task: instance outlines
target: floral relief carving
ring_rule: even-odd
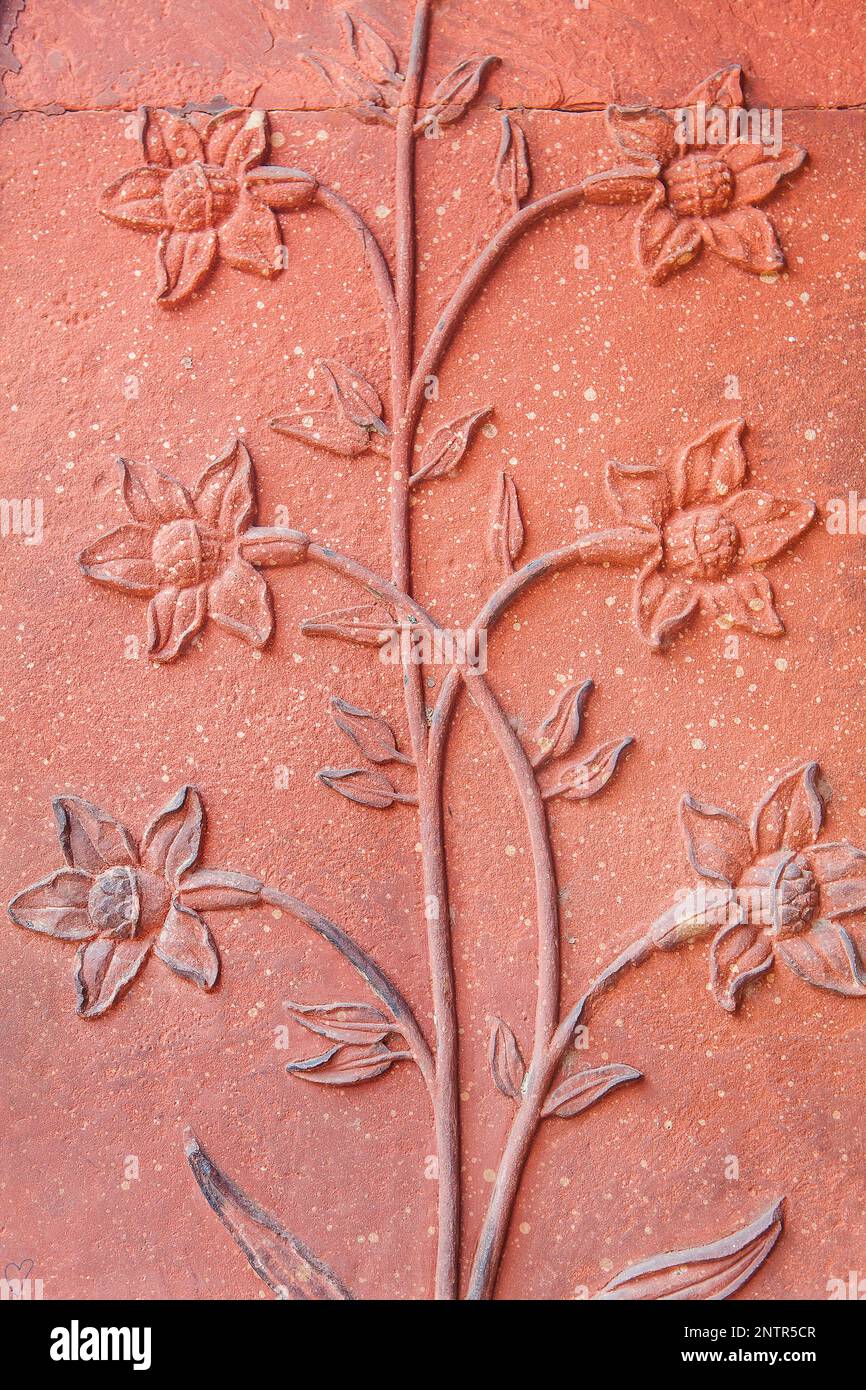
[[[270,278],[282,268],[283,243],[275,210],[286,211],[304,206],[315,195],[315,182],[295,171],[262,165],[268,149],[268,121],[265,111],[230,108],[208,119],[195,112],[188,118],[165,111],[143,111],[140,120],[140,139],[145,162],[122,175],[104,191],[100,209],[111,221],[138,230],[158,233],[156,300],[167,305],[179,304],[198,288],[218,259],[244,271]]]
[[[251,526],[256,506],[252,462],[244,445],[235,439],[215,461],[205,466],[191,490],[151,465],[119,459],[123,500],[133,520],[98,538],[78,555],[81,572],[98,583],[148,597],[147,654],[164,663],[176,658],[201,629],[208,617],[254,646],[263,647],[272,632],[273,620],[270,592],[259,568],[293,564],[302,559],[307,541],[300,534]]]
[[[634,253],[641,272],[651,284],[658,285],[695,259],[704,248],[739,268],[759,274],[771,274],[783,269],[785,261],[772,221],[757,205],[771,196],[781,180],[801,167],[808,153],[799,146],[784,146],[774,153],[738,136],[721,146],[686,140],[686,131],[705,132],[706,115],[743,110],[742,69],[734,63],[707,78],[688,94],[674,115],[654,106],[609,106],[604,120],[620,161],[615,167],[588,176],[581,185],[588,203],[641,205],[634,231]]]
[[[429,973],[429,1001],[404,998],[385,964],[325,912],[250,873],[199,867],[205,813],[197,790],[187,786],[150,821],[138,844],[118,821],[78,797],[57,797],[55,811],[66,866],[18,893],[8,909],[16,925],[79,944],[75,970],[79,1014],[91,1020],[111,1009],[153,951],[171,970],[209,991],[219,980],[219,954],[202,912],[270,908],[316,936],[356,972],[359,997],[286,1000],[287,1017],[313,1037],[314,1053],[288,1062],[288,1077],[317,1086],[392,1085],[395,1070],[427,1095],[436,1160],[433,1298],[492,1299],[528,1157],[547,1121],[575,1123],[597,1105],[615,1107],[644,1077],[627,1059],[575,1067],[575,1036],[610,990],[649,960],[710,937],[711,992],[729,1014],[778,959],[802,980],[840,995],[866,996],[866,980],[854,935],[840,921],[866,909],[866,854],[845,840],[820,839],[829,790],[813,760],[777,777],[747,822],[685,795],[679,811],[688,857],[702,884],[664,894],[671,905],[637,928],[624,908],[625,946],[569,1001],[561,961],[563,926],[552,823],[586,814],[575,804],[601,795],[599,817],[644,751],[631,735],[611,734],[585,752],[583,726],[593,681],[566,681],[531,733],[505,708],[472,639],[488,635],[527,589],[563,571],[619,567],[635,574],[633,619],[640,639],[660,654],[698,613],[762,639],[785,632],[763,567],[799,540],[817,513],[813,501],[780,498],[748,484],[742,418],[716,422],[662,464],[610,462],[605,470],[615,521],[528,559],[524,504],[510,469],[497,471],[485,536],[491,579],[486,600],[466,621],[466,652],[449,663],[434,697],[424,683],[425,644],[443,643],[446,631],[415,596],[410,518],[413,487],[460,487],[460,469],[497,405],[468,397],[449,404],[435,428],[421,430],[428,380],[437,374],[467,311],[511,246],[542,218],[598,203],[639,205],[636,255],[646,277],[657,285],[704,247],[749,270],[765,272],[784,264],[772,225],[757,207],[806,155],[786,148],[774,159],[739,141],[716,152],[679,144],[672,115],[652,107],[610,107],[606,119],[622,163],[541,198],[535,197],[529,136],[505,114],[492,173],[503,222],[467,268],[424,341],[416,332],[415,141],[466,115],[496,60],[492,55],[462,58],[422,102],[431,0],[418,0],[405,63],[379,30],[355,15],[342,16],[344,56],[306,55],[320,76],[360,121],[379,124],[393,141],[396,196],[391,260],[357,207],[310,172],[269,165],[267,114],[230,108],[212,117],[147,111],[140,127],[145,162],[108,187],[100,211],[121,225],[158,233],[159,304],[182,306],[218,259],[268,277],[283,265],[278,213],[314,203],[337,217],[356,244],[378,295],[388,355],[388,387],[372,385],[369,366],[324,356],[315,363],[316,392],[268,422],[277,433],[349,459],[373,450],[388,460],[390,568],[386,575],[299,530],[256,526],[255,475],[247,447],[236,439],[188,485],[148,464],[119,460],[127,521],[88,544],[77,560],[87,579],[147,599],[148,655],[169,664],[189,648],[208,618],[261,649],[275,621],[264,569],[283,565],[325,567],[361,600],[305,619],[303,634],[350,644],[352,657],[396,678],[404,705],[400,722],[332,692],[329,713],[351,747],[352,766],[319,769],[317,783],[357,806],[409,818],[418,837],[420,933]],[[503,1097],[509,1125],[471,1251],[463,1223],[465,1153],[461,1130],[461,1036],[442,792],[452,716],[464,695],[480,716],[509,776],[525,826],[535,893],[534,1011],[530,1025],[491,1013],[486,1083]],[[708,1242],[631,1263],[593,1295],[596,1299],[727,1299],[758,1271],[783,1231],[779,1194],[765,1191],[732,1224],[714,1216]],[[254,1200],[187,1134],[186,1159],[207,1203],[269,1290],[278,1298],[344,1300],[356,1296],[286,1225]],[[741,69],[732,65],[706,80],[685,100],[730,110],[742,103]]]
[[[690,862],[709,883],[729,885],[733,912],[715,935],[711,950],[711,985],[715,999],[728,1011],[736,1011],[744,986],[768,972],[777,960],[814,986],[854,997],[866,997],[866,979],[856,946],[839,919],[866,910],[866,852],[845,841],[819,841],[828,791],[815,762],[810,762],[778,779],[755,807],[749,824],[731,812],[684,797],[681,807],[681,820]]]
[[[65,866],[18,893],[9,903],[9,915],[18,926],[62,940],[80,942],[73,969],[79,1016],[91,1019],[103,1014],[126,992],[152,952],[175,973],[209,991],[217,983],[220,957],[207,925],[197,909],[232,909],[257,901],[260,884],[249,876],[198,867],[205,810],[198,790],[186,785],[148,822],[138,845],[120,821],[77,795],[57,796],[52,805]]]
[[[785,500],[745,485],[747,465],[741,441],[746,422],[742,418],[719,423],[682,449],[666,466],[608,464],[607,481],[615,508],[624,521],[653,528],[659,544],[639,575],[634,596],[635,623],[642,640],[655,649],[663,647],[701,611],[725,627],[740,627],[763,636],[780,636],[785,629],[774,607],[772,586],[760,567],[791,545],[807,528],[817,513],[815,502]]]

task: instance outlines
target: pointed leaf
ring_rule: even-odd
[[[372,1080],[386,1072],[396,1060],[411,1060],[410,1053],[392,1051],[382,1043],[362,1046],[351,1044],[339,1045],[318,1056],[287,1064],[286,1070],[290,1073],[317,1084],[344,1086],[359,1084]]]
[[[580,684],[572,683],[563,688],[535,732],[534,739],[538,749],[532,760],[534,768],[541,769],[551,758],[564,756],[571,751],[579,735],[583,712],[593,687],[593,681],[589,679]]]
[[[523,129],[512,122],[506,113],[502,118],[502,133],[494,170],[493,185],[508,206],[517,211],[528,194],[531,186],[531,171],[526,137]]]
[[[489,1060],[494,1082],[501,1093],[512,1099],[518,1100],[526,1071],[525,1065],[518,1042],[509,1026],[502,1019],[495,1017],[489,1043]]]
[[[206,991],[212,989],[216,983],[219,975],[220,962],[218,953],[207,924],[195,910],[177,901],[172,904],[155,944],[155,954],[178,975],[193,982]]]
[[[558,765],[556,771],[556,785],[543,793],[546,799],[558,797],[568,800],[583,800],[591,798],[603,790],[614,774],[622,755],[635,742],[631,735],[619,740],[610,740],[601,744],[585,759],[574,758]]]
[[[398,749],[393,731],[385,720],[369,711],[354,707],[336,696],[332,696],[330,701],[333,718],[338,725],[372,763],[395,761],[411,764],[412,760]]]
[[[702,504],[719,503],[739,487],[746,473],[746,460],[741,441],[746,421],[740,417],[713,426],[704,434],[683,448],[674,460],[672,482],[673,501],[678,508]]]
[[[71,868],[63,868],[22,890],[9,901],[7,910],[12,921],[17,925],[64,940],[80,940],[92,938],[97,933],[88,913],[88,902],[93,880],[87,872]]]
[[[441,125],[447,125],[460,119],[478,94],[483,80],[489,69],[500,61],[497,57],[489,55],[462,60],[436,85],[432,94],[432,107],[428,117]]]
[[[611,1090],[620,1085],[642,1079],[642,1073],[624,1064],[607,1064],[573,1074],[550,1092],[542,1110],[542,1116],[547,1117],[571,1118],[598,1102]]]
[[[334,359],[322,359],[316,365],[325,376],[332,394],[341,413],[352,423],[366,430],[373,430],[387,436],[389,432],[382,418],[382,403],[377,391],[364,377],[345,364]]]
[[[782,1202],[771,1207],[755,1221],[733,1234],[706,1246],[662,1254],[632,1265],[609,1282],[594,1298],[601,1300],[686,1300],[719,1301],[727,1298],[741,1287],[766,1259],[782,1231]]]
[[[332,611],[304,621],[301,625],[301,630],[304,635],[333,637],[375,647],[382,647],[399,628],[394,612],[377,602],[373,602]]]
[[[313,1301],[334,1300],[350,1300],[352,1296],[331,1269],[261,1207],[245,1195],[238,1186],[214,1165],[193,1135],[187,1135],[186,1155],[196,1181],[206,1200],[242,1251],[258,1276],[280,1299]]]
[[[503,574],[508,575],[514,571],[514,563],[524,543],[524,530],[516,486],[511,476],[501,471],[496,485],[492,518],[488,536],[490,552]]]
[[[394,1030],[394,1023],[378,1008],[368,1004],[348,1002],[307,1005],[286,1001],[284,1006],[297,1022],[314,1033],[342,1044],[351,1043],[365,1045],[380,1043]]]
[[[167,169],[174,168],[186,163],[203,160],[204,152],[199,134],[188,120],[165,110],[141,108],[141,142],[145,158],[148,163]]]
[[[410,479],[410,485],[415,485],[425,478],[429,480],[448,475],[458,466],[479,426],[493,412],[490,406],[458,417],[434,430],[423,447],[420,466]]]
[[[352,53],[365,76],[375,83],[389,83],[398,85],[401,80],[398,70],[397,58],[391,46],[366,22],[344,12],[341,16]]]
[[[376,809],[385,809],[391,806],[397,798],[395,790],[388,779],[384,774],[359,768],[349,769],[339,769],[325,768],[316,773],[316,778],[326,786],[353,802]]]

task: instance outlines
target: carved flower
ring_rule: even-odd
[[[789,501],[743,485],[747,464],[740,441],[745,421],[738,419],[714,425],[706,434],[684,447],[667,467],[608,463],[607,480],[616,508],[625,521],[655,529],[659,545],[638,576],[634,603],[635,621],[642,639],[657,650],[678,633],[700,608],[726,627],[738,626],[766,636],[781,635],[785,629],[774,607],[772,588],[760,567],[793,542],[811,522],[817,509],[812,501]]]
[[[146,163],[123,174],[104,191],[99,211],[118,224],[160,234],[157,249],[157,301],[173,305],[187,298],[197,288],[219,257],[236,268],[269,277],[282,268],[284,253],[279,224],[273,210],[292,210],[307,204],[316,193],[316,180],[301,171],[273,166],[261,167],[268,147],[268,123],[265,111],[231,108],[207,120],[196,112],[188,119],[163,111],[144,111],[140,137]]]
[[[703,246],[738,267],[757,273],[772,273],[784,267],[784,257],[770,219],[755,206],[768,198],[782,178],[800,168],[807,151],[797,146],[782,146],[776,154],[768,153],[764,146],[735,138],[726,144],[688,143],[684,137],[690,130],[710,136],[712,116],[742,108],[741,68],[733,64],[708,77],[689,94],[677,112],[680,120],[654,106],[609,106],[606,113],[606,126],[623,162],[613,168],[590,175],[581,184],[587,201],[594,204],[643,204],[635,229],[634,248],[640,270],[656,286],[696,257]],[[699,104],[706,128],[702,132],[698,117]]]
[[[255,904],[262,884],[249,876],[218,870],[196,870],[204,819],[202,800],[195,788],[186,785],[147,825],[138,848],[126,828],[107,813],[78,796],[58,796],[53,801],[55,820],[66,865],[16,895],[9,904],[9,916],[17,925],[67,941],[80,941],[74,968],[78,1014],[94,1019],[112,1006],[139,973],[151,950],[177,974],[209,991],[216,984],[220,960],[208,927],[196,908],[211,910]]]
[[[866,997],[866,978],[856,946],[838,919],[866,909],[866,853],[847,842],[817,841],[824,817],[826,788],[821,785],[818,763],[810,762],[780,777],[755,807],[749,825],[729,811],[700,803],[687,794],[681,804],[681,823],[691,864],[713,887],[733,890],[732,909],[712,940],[710,986],[719,1005],[733,1013],[744,986],[779,961],[810,984],[849,996]]]
[[[119,459],[124,500],[133,520],[98,538],[77,557],[84,575],[105,585],[148,596],[148,653],[156,660],[164,662],[174,659],[199,631],[208,616],[257,647],[265,645],[274,625],[269,588],[256,566],[291,565],[303,559],[309,541],[300,532],[249,526],[255,514],[254,472],[247,448],[235,439],[221,456],[204,468],[192,490],[150,465]]]

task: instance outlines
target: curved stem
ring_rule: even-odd
[[[487,1300],[492,1297],[514,1207],[527,1157],[542,1117],[541,1112],[555,1072],[588,1005],[614,982],[628,966],[640,964],[656,947],[648,932],[620,954],[590,985],[581,998],[561,1022],[548,1046],[530,1067],[527,1088],[511,1126],[476,1249],[467,1294],[469,1301]]]
[[[575,185],[547,195],[524,207],[509,218],[485,246],[461,280],[438,320],[415,368],[409,390],[406,408],[407,425],[414,432],[423,406],[425,380],[436,372],[443,354],[470,304],[483,285],[490,272],[523,232],[542,217],[574,206],[582,197],[581,186]]]
[[[352,205],[338,193],[326,186],[319,184],[316,191],[316,200],[340,218],[361,241],[365,260],[371,270],[385,318],[392,365],[400,351],[400,318],[397,300],[389,267],[378,241],[368,224]]]
[[[372,957],[359,946],[343,929],[319,912],[302,901],[266,884],[260,891],[261,900],[287,913],[310,928],[329,943],[348,961],[391,1012],[412,1052],[428,1087],[433,1086],[434,1076],[433,1058],[428,1044],[407,1001]]]
[[[518,736],[486,681],[479,676],[467,678],[466,685],[469,696],[485,717],[512,773],[527,823],[536,883],[537,964],[538,974],[533,1059],[542,1055],[548,1047],[559,1017],[560,961],[558,898],[554,859],[551,847],[545,806],[530,762]]]

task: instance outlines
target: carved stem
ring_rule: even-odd
[[[404,655],[402,673],[410,740],[418,774],[419,832],[422,861],[423,891],[435,1033],[436,1078],[434,1108],[438,1170],[438,1237],[434,1297],[448,1301],[457,1298],[459,1273],[460,1185],[458,1039],[442,810],[442,765],[430,766],[422,667]],[[391,537],[393,585],[411,595],[412,588],[409,483],[416,421],[409,419],[406,409],[414,355],[414,320],[416,296],[415,194],[415,125],[426,59],[431,0],[417,0],[410,49],[396,131],[395,208],[396,224],[395,275],[400,340],[392,360],[392,413],[394,434],[391,453]]]
[[[433,329],[413,373],[406,409],[407,422],[414,431],[424,403],[424,388],[427,377],[436,373],[444,352],[472,301],[482,287],[491,270],[525,230],[542,217],[573,207],[582,197],[581,188],[576,185],[552,193],[529,204],[509,218],[485,246],[461,280]]]
[[[340,218],[361,241],[365,260],[371,270],[385,318],[393,371],[400,351],[400,318],[397,300],[388,263],[377,239],[369,226],[354,207],[335,191],[324,185],[318,184],[316,192],[316,200]]]
[[[265,885],[260,894],[262,901],[288,913],[297,920],[302,922],[327,941],[350,963],[387,1007],[400,1026],[402,1034],[409,1046],[428,1087],[432,1088],[434,1083],[434,1066],[431,1051],[408,1002],[370,955],[366,952],[339,926],[307,904],[275,888]]]
[[[531,764],[516,732],[483,677],[467,677],[466,686],[469,696],[484,716],[501,749],[512,774],[525,816],[532,854],[536,885],[537,965],[538,971],[533,1059],[544,1054],[550,1042],[559,1017],[560,971],[558,900],[554,859],[551,847],[545,807]]]
[[[619,954],[590,985],[581,998],[561,1022],[548,1046],[530,1065],[526,1090],[511,1126],[476,1249],[467,1295],[469,1301],[488,1300],[492,1297],[525,1164],[541,1119],[541,1112],[555,1072],[588,1005],[614,982],[628,966],[641,964],[656,948],[648,932]]]

